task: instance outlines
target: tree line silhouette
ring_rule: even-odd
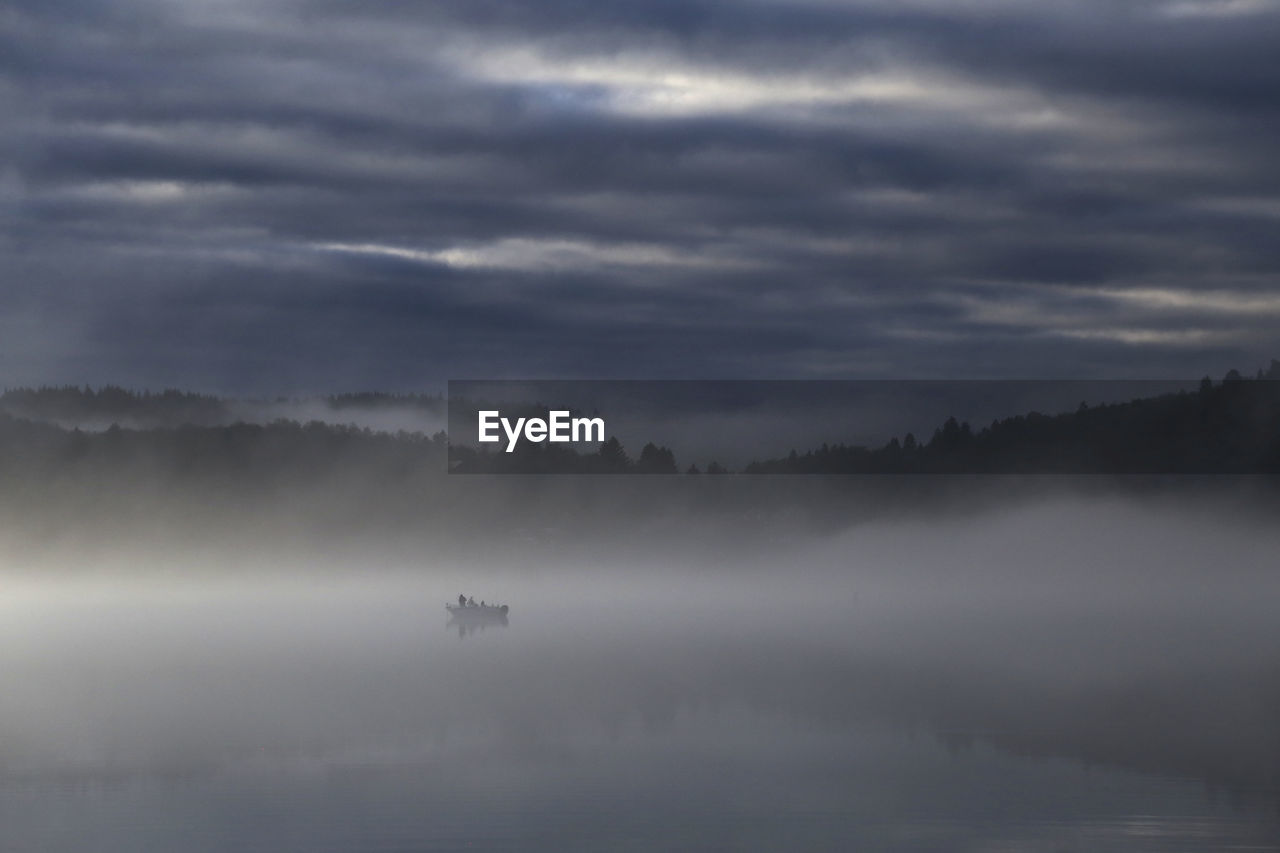
[[[1280,362],[1272,361],[1270,368],[1247,381],[1234,369],[1217,385],[1205,376],[1196,392],[1181,392],[1092,407],[1083,401],[1075,412],[1051,415],[1034,412],[996,420],[979,431],[951,416],[923,443],[909,433],[878,448],[838,444],[780,458],[750,463],[744,472],[757,474],[1048,473],[1172,474],[1226,473],[1231,474],[1280,473]]]
[[[104,426],[114,423],[139,427],[218,426],[229,425],[244,417],[244,404],[280,404],[310,402],[293,398],[277,397],[269,400],[235,401],[217,396],[173,389],[135,391],[111,384],[97,389],[86,386],[65,385],[15,388],[0,393],[0,411],[16,417],[73,426],[94,424]],[[447,407],[443,395],[407,394],[380,392],[335,393],[313,399],[340,418],[345,413],[358,409],[369,411],[392,409],[418,410],[441,415]]]
[[[450,448],[451,470],[457,473],[527,473],[618,474],[675,474],[679,472],[674,452],[669,448],[649,442],[644,445],[638,457],[633,460],[617,437],[612,435],[594,452],[582,453],[560,444],[522,442],[511,453],[478,449],[467,446],[454,446]]]
[[[109,473],[126,481],[143,474],[172,478],[199,476],[255,482],[315,476],[326,469],[379,472],[397,478],[445,473],[682,474],[673,449],[649,441],[634,459],[615,436],[584,453],[562,444],[520,442],[513,453],[449,444],[446,434],[390,433],[328,423],[279,420],[264,424],[207,424],[231,413],[226,399],[180,391],[132,392],[112,385],[98,390],[71,387],[18,389],[0,394],[0,478],[53,477],[71,469]],[[908,433],[876,448],[837,444],[752,462],[742,470],[747,474],[1136,473],[1280,473],[1280,362],[1275,361],[1252,380],[1233,370],[1217,384],[1206,377],[1198,389],[1104,405],[1081,404],[1074,412],[1050,415],[1033,412],[996,420],[979,430],[951,416],[925,442]],[[325,397],[333,409],[403,405],[439,408],[441,397],[368,393]],[[64,422],[118,419],[157,426],[84,430],[64,427]],[[689,464],[684,474],[725,474],[729,470],[713,460],[703,469]]]

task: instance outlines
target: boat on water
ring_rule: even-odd
[[[503,605],[475,604],[468,601],[464,603],[449,603],[444,606],[449,615],[448,626],[457,628],[460,637],[494,626],[504,627],[508,625],[509,606]]]

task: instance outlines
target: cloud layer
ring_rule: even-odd
[[[22,0],[0,10],[0,350],[7,382],[121,382],[255,393],[356,387],[421,388],[451,377],[1014,377],[1183,376],[1265,363],[1280,352],[1280,51],[1280,5],[1264,0],[1014,2],[1005,0],[863,2],[495,2],[480,0],[404,3]]]

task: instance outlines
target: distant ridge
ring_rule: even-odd
[[[1181,392],[1092,407],[1083,401],[1075,412],[1049,416],[1034,412],[996,420],[979,431],[951,416],[925,443],[909,433],[876,449],[859,446],[835,445],[748,464],[745,474],[937,474],[954,473],[1233,474],[1280,473],[1280,361],[1272,360],[1270,367],[1249,381],[1233,370],[1217,385],[1206,376],[1195,392]]]
[[[66,385],[12,388],[0,393],[0,412],[19,418],[70,428],[104,428],[113,424],[138,429],[186,426],[224,426],[242,422],[263,423],[278,419],[305,421],[313,419],[343,424],[353,412],[382,412],[396,410],[443,416],[445,403],[442,395],[377,392],[338,393],[325,396],[263,400],[236,399],[173,389],[136,391],[113,385],[99,387]]]
[[[181,391],[134,392],[113,385],[98,389],[69,387],[16,389],[0,394],[0,467],[10,476],[85,466],[132,466],[141,460],[168,472],[217,471],[252,478],[280,476],[293,467],[311,474],[330,466],[354,468],[375,457],[379,470],[473,473],[729,474],[720,463],[681,466],[671,448],[647,442],[634,459],[613,436],[593,452],[577,452],[562,445],[526,444],[509,454],[450,444],[442,430],[367,427],[347,420],[358,411],[401,410],[435,414],[446,406],[441,396],[361,393],[261,403],[270,417],[247,423],[240,401]],[[1280,361],[1249,380],[1233,369],[1217,384],[1206,377],[1198,389],[1094,406],[1083,400],[1074,412],[1052,415],[1030,412],[996,420],[980,430],[950,417],[925,442],[908,433],[877,448],[837,444],[748,463],[743,474],[1280,474]]]

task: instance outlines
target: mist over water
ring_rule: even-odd
[[[21,571],[10,565],[0,597],[0,682],[21,687],[0,693],[0,825],[11,848],[37,850],[254,850],[514,848],[529,849],[952,849],[1160,850],[1276,845],[1280,779],[1280,630],[1274,618],[1276,532],[1207,507],[1158,505],[1136,498],[1074,498],[964,515],[876,521],[776,549],[745,547],[722,535],[698,548],[666,546],[557,554],[553,547],[439,556],[368,545],[361,560],[340,552],[319,566],[313,553],[241,561],[230,574],[209,571],[210,555],[158,553],[126,570]],[[442,607],[461,593],[511,605],[508,624],[457,624]]]
[[[414,853],[455,850],[1034,853],[1280,850],[1280,243],[1280,111],[1280,0],[769,0],[321,2],[5,0],[0,13],[0,853]],[[445,609],[462,595],[510,608]]]

